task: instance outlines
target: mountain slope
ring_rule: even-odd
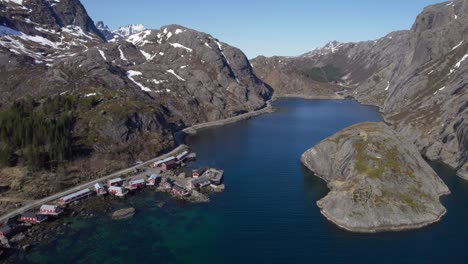
[[[255,76],[248,60],[242,51],[218,40],[211,35],[175,25],[165,26],[158,30],[145,30],[128,36],[135,27],[122,33],[122,37],[108,43],[77,0],[44,1],[34,0],[0,1],[2,9],[0,45],[0,102],[1,106],[0,119],[8,121],[8,128],[4,133],[4,141],[0,140],[0,161],[18,168],[13,178],[10,168],[0,168],[0,184],[12,187],[8,195],[23,197],[40,197],[71,186],[76,183],[124,167],[133,162],[150,158],[174,146],[174,133],[187,126],[234,116],[264,107],[272,93],[271,89]],[[71,133],[58,133],[49,137],[45,131],[53,131],[57,128],[71,128]],[[28,139],[13,144],[7,138],[24,137]],[[62,144],[46,144],[50,140],[65,142]],[[35,177],[29,177],[31,169],[33,163]],[[35,121],[40,125],[41,129],[35,129]],[[33,13],[42,13],[37,19]],[[31,116],[41,120],[31,121]],[[50,171],[36,171],[44,168]],[[56,184],[50,184],[52,178]],[[100,29],[106,26],[99,24]]]
[[[387,121],[392,123],[397,130],[413,141],[427,158],[443,162],[458,170],[460,176],[467,176],[468,140],[466,119],[468,112],[466,103],[468,99],[466,75],[468,71],[468,43],[468,0],[460,0],[428,6],[419,16],[410,30],[393,32],[378,40],[353,43],[345,43],[331,42],[324,47],[297,57],[276,57],[270,58],[260,57],[252,60],[255,72],[278,92],[278,96],[293,94],[305,96],[326,96],[334,98],[338,95],[351,96],[364,103],[376,105],[382,109]],[[338,77],[330,81],[323,77]],[[330,85],[339,86],[334,89],[329,89]]]

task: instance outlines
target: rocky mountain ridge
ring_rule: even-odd
[[[394,128],[415,143],[423,155],[432,160],[441,161],[458,170],[460,176],[467,177],[468,146],[467,105],[468,98],[466,73],[468,73],[468,0],[457,0],[429,6],[418,16],[411,29],[391,33],[380,39],[355,43],[346,43],[330,42],[324,47],[297,57],[258,57],[251,61],[257,75],[275,89],[275,96],[296,96],[316,98],[335,98],[352,97],[363,103],[379,106],[383,112],[387,121],[393,124]]]

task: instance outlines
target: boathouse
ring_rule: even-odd
[[[19,221],[27,223],[33,223],[33,224],[37,223],[41,223],[47,220],[48,219],[47,215],[38,214],[29,212],[22,214],[19,220]]]
[[[60,207],[55,205],[48,205],[44,204],[46,205],[42,205],[39,210],[39,213],[43,215],[50,215],[57,216],[63,212],[63,208]]]
[[[145,186],[146,184],[146,183],[145,179],[133,179],[135,180],[130,180],[128,184],[127,189],[137,189]]]
[[[179,196],[184,196],[188,194],[187,190],[184,190],[186,189],[182,187],[177,184],[175,184],[172,189],[172,193]]]
[[[123,180],[120,178],[116,178],[108,180],[108,185],[109,187],[114,186],[122,186],[123,184]]]
[[[92,191],[89,189],[87,188],[80,191],[70,194],[59,199],[59,203],[62,205],[66,205],[70,203],[86,197],[88,197],[92,195]]]
[[[160,178],[157,174],[152,174],[148,179],[147,178],[146,185],[150,186],[154,186],[158,185],[158,180],[160,180]]]
[[[199,177],[203,175],[207,169],[207,167],[202,167],[200,168],[192,171],[192,176],[195,178]]]
[[[128,195],[128,190],[125,189],[125,188],[117,186],[112,186],[110,187],[109,188],[109,193],[119,197],[124,197],[127,193]]]

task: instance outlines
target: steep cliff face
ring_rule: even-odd
[[[382,123],[361,123],[345,129],[326,139],[304,153],[301,160],[306,167],[325,180],[331,190],[318,204],[323,215],[339,226],[350,231],[365,232],[393,231],[417,228],[427,225],[439,220],[447,212],[439,200],[439,196],[450,193],[448,188],[421,156],[415,146],[402,138],[388,126]]]
[[[418,17],[410,30],[393,32],[378,40],[353,43],[345,43],[331,42],[324,47],[298,57],[282,58],[277,57],[269,58],[259,57],[252,61],[256,73],[278,92],[277,96],[296,94],[304,96],[328,96],[333,99],[338,95],[352,96],[361,102],[379,106],[383,111],[387,121],[393,123],[396,129],[414,142],[422,153],[432,160],[441,161],[459,170],[459,174],[463,177],[467,162],[466,125],[467,111],[466,103],[468,99],[466,75],[468,71],[468,25],[467,16],[468,0],[457,0],[427,7]],[[334,89],[329,89],[330,85],[339,86]]]

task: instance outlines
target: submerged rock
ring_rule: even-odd
[[[112,215],[112,219],[115,220],[122,220],[132,218],[134,215],[136,210],[134,209],[136,208],[125,208],[127,209],[122,209],[115,211]]]
[[[350,231],[367,232],[394,231],[419,228],[438,221],[447,211],[440,202],[439,197],[450,192],[448,188],[428,164],[424,160],[414,145],[405,141],[393,130],[383,123],[361,123],[345,129],[324,140],[314,147],[303,154],[301,160],[305,166],[327,182],[330,192],[317,203],[322,213],[325,217],[339,226]]]

